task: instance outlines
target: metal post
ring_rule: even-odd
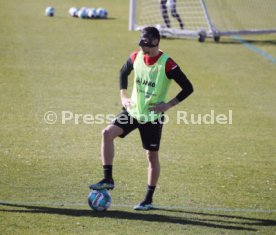
[[[129,5],[130,3],[129,8],[129,29],[130,31],[135,30],[135,26],[136,10],[136,0],[130,0]]]
[[[213,24],[212,23],[212,22],[208,13],[207,4],[206,6],[205,0],[201,0],[201,6],[202,6],[205,18],[206,19],[208,24],[209,32],[212,32],[213,33],[217,31]]]

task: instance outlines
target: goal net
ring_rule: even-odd
[[[162,36],[175,37],[185,37],[187,36],[198,37],[200,41],[204,41],[206,37],[213,37],[217,42],[221,36],[226,35],[253,34],[276,33],[276,0],[130,0],[129,30],[140,30],[146,26],[155,26],[159,29]]]

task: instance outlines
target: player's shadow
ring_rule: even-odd
[[[176,216],[162,215],[154,213],[154,211],[142,212],[131,212],[127,211],[111,210],[104,212],[93,212],[92,210],[64,208],[60,208],[45,206],[24,205],[18,204],[6,203],[0,202],[0,204],[9,208],[1,208],[0,211],[4,212],[15,213],[45,214],[61,215],[66,216],[79,217],[83,217],[112,218],[126,220],[138,220],[142,221],[163,222],[175,224],[197,226],[213,228],[233,230],[256,231],[258,230],[251,226],[276,226],[276,221],[243,217],[241,216],[223,215],[217,214],[201,213],[188,211],[178,210],[174,210],[158,209],[163,210],[170,212],[185,213],[185,218],[182,213],[180,216]],[[191,217],[186,216],[191,214]]]
[[[180,213],[191,214],[197,216],[209,217],[213,218],[215,217],[217,219],[211,219],[209,218],[208,221],[214,221],[224,223],[232,224],[236,224],[237,222],[235,221],[239,220],[238,224],[242,225],[255,226],[276,226],[276,220],[263,219],[259,219],[250,217],[247,217],[235,215],[230,215],[213,213],[195,212],[188,211],[184,210],[170,209],[161,209],[163,208],[159,209],[158,210],[170,212],[176,212]]]

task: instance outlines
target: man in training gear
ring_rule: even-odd
[[[147,27],[142,30],[139,45],[141,49],[132,53],[120,70],[120,90],[121,102],[123,107],[122,112],[118,114],[115,120],[102,131],[102,140],[101,153],[104,177],[100,182],[90,185],[90,189],[98,190],[101,189],[114,189],[114,182],[112,174],[112,170],[114,154],[114,139],[119,136],[123,138],[135,129],[139,130],[143,147],[146,151],[148,163],[148,170],[147,191],[144,200],[134,207],[135,210],[148,210],[153,208],[152,202],[155,189],[159,178],[160,170],[159,155],[158,155],[162,131],[164,117],[163,116],[164,112],[168,110],[189,96],[193,91],[193,86],[177,64],[166,54],[159,49],[160,35],[158,30],[154,27]],[[166,98],[172,79],[183,89],[174,98],[167,102]],[[134,71],[134,84],[131,97],[128,97],[126,92],[128,87],[128,77],[133,69]]]

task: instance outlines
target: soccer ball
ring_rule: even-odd
[[[93,190],[89,193],[88,198],[88,203],[91,208],[96,211],[104,211],[108,209],[110,207],[111,203],[112,200],[109,191],[105,189],[101,190]]]
[[[74,7],[71,7],[69,10],[69,14],[73,17],[78,17],[77,12],[78,14],[78,8]]]
[[[83,7],[79,10],[78,10],[77,14],[79,18],[86,19],[84,18],[88,18],[88,8],[84,7]]]
[[[98,18],[104,19],[107,18],[108,13],[106,9],[102,8],[98,8],[96,11],[97,15],[97,19]]]
[[[88,10],[88,18],[96,18],[97,16],[97,12],[95,8],[92,8]]]
[[[53,7],[47,7],[45,10],[45,15],[48,16],[54,16],[55,10]]]

